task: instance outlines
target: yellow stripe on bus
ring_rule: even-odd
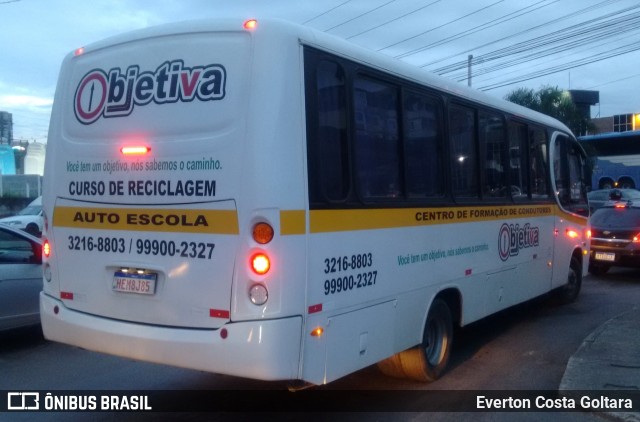
[[[280,235],[298,235],[306,233],[306,218],[304,210],[280,210]]]
[[[475,222],[506,220],[525,218],[547,217],[556,215],[582,225],[586,225],[586,219],[564,213],[555,205],[551,204],[539,205],[479,206],[432,208],[404,208],[382,209],[310,210],[310,233],[318,233],[380,229]]]
[[[72,207],[59,206],[54,209],[53,226],[62,227],[89,229],[138,231],[153,232],[169,232],[223,234],[239,234],[237,214],[235,210],[204,210],[129,208],[106,208]]]

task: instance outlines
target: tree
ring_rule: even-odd
[[[589,120],[582,116],[573,102],[568,91],[561,90],[557,87],[544,86],[537,91],[527,88],[518,88],[506,95],[504,98],[509,101],[553,117],[559,120],[568,126],[576,135],[584,132]]]

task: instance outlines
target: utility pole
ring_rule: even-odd
[[[473,55],[469,54],[471,55],[468,55],[468,86],[471,87],[472,85],[472,74],[471,70]]]

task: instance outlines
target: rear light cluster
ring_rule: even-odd
[[[51,247],[49,242],[48,239],[45,238],[43,242],[42,248],[44,256],[44,257],[49,258],[51,253]]]
[[[51,282],[52,278],[51,269],[48,260],[50,258],[52,250],[50,242],[46,236],[48,232],[49,228],[48,216],[44,212],[44,231],[42,239],[42,255],[46,260],[43,264],[43,276],[47,282]]]
[[[252,254],[250,261],[250,267],[253,273],[257,276],[262,277],[268,274],[271,268],[271,260],[268,254],[263,251]],[[274,236],[274,231],[271,225],[265,222],[261,222],[254,225],[252,232],[252,237],[254,241],[260,245],[266,245],[272,241]],[[249,290],[249,297],[252,303],[258,306],[264,305],[268,299],[268,292],[267,287],[263,280],[252,284]]]

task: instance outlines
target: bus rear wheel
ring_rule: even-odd
[[[425,325],[422,344],[403,352],[399,356],[403,371],[408,378],[424,382],[430,382],[439,378],[446,369],[449,360],[453,338],[453,320],[451,310],[444,300],[437,298],[433,302],[429,311]]]

